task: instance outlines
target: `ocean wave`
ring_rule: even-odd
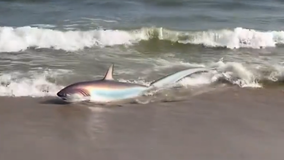
[[[280,84],[284,82],[284,65],[282,64],[263,65],[253,64],[245,64],[238,62],[224,62],[223,59],[216,62],[204,63],[198,63],[200,64],[195,63],[183,62],[181,61],[174,64],[168,64],[174,66],[183,66],[187,68],[200,68],[198,67],[212,68],[211,71],[199,74],[194,74],[179,81],[176,85],[179,86],[186,87],[184,88],[195,86],[204,86],[218,84],[229,84],[237,86],[241,88],[262,88],[267,85],[268,87],[272,84]],[[142,79],[137,80],[120,80],[122,81],[131,82],[146,85],[148,85],[152,82],[148,82]],[[159,69],[163,69],[168,68],[165,66],[160,66]],[[158,72],[157,69],[152,69],[156,72]],[[149,74],[149,72],[146,73]]]
[[[237,62],[224,62],[221,59],[220,61],[208,64],[203,64],[207,67],[212,68],[216,68],[210,72],[199,75],[195,75],[191,77],[186,78],[180,81],[180,85],[185,86],[183,87],[192,86],[207,85],[217,83],[223,83],[235,85],[241,88],[263,88],[264,86],[268,86],[275,84],[280,84],[284,82],[284,64],[263,65],[259,65],[253,64],[249,65],[247,64],[245,65],[241,63]]]
[[[65,71],[59,71],[47,70],[42,72],[43,71],[24,73],[19,72],[7,73],[2,73],[0,76],[0,96],[15,97],[21,97],[25,96],[32,97],[39,97],[54,96],[58,91],[59,90],[63,88],[63,86],[59,85],[58,86],[54,80],[59,77],[59,76],[67,72]]]
[[[207,65],[207,67],[212,68],[216,68],[208,73],[204,73],[199,75],[194,75],[181,80],[179,84],[185,87],[196,86],[204,85],[208,85],[216,83],[223,83],[230,84],[238,86],[242,88],[262,88],[262,81],[266,78],[263,74],[263,77],[259,76],[257,71],[250,68],[249,67],[237,62],[227,62],[219,61],[216,63],[212,63]]]
[[[0,52],[16,52],[25,50],[29,48],[46,48],[69,51],[75,51],[93,47],[101,47],[121,45],[132,45],[144,41],[148,41],[153,39],[157,39],[163,41],[169,41],[173,43],[197,45],[203,45],[209,47],[222,47],[231,49],[246,48],[254,48],[256,49],[270,47],[276,47],[277,44],[284,44],[284,31],[259,31],[251,29],[240,28],[230,29],[186,32],[184,31],[175,31],[162,28],[144,28],[133,30],[107,30],[101,29],[85,31],[74,30],[70,31],[64,31],[52,29],[26,26],[27,27],[19,27],[15,28],[11,27],[0,27]]]
[[[203,67],[214,68],[212,71],[200,74],[195,74],[183,79],[175,85],[186,88],[191,87],[205,87],[209,85],[220,84],[228,84],[237,86],[241,88],[262,88],[266,85],[274,84],[283,83],[284,79],[284,66],[280,64],[268,66],[247,65],[237,62],[225,62],[221,60],[217,62],[213,62],[205,64],[193,64],[185,62],[179,62],[179,65],[183,66],[187,68]],[[0,96],[17,97],[27,96],[30,97],[37,97],[56,96],[56,93],[66,85],[59,81],[63,76],[68,79],[72,79],[73,74],[69,74],[70,71],[62,70],[39,70],[37,71],[31,71],[27,73],[14,72],[10,73],[1,73],[0,78]],[[138,79],[125,79],[121,76],[117,81],[127,82],[145,85],[149,85],[155,79],[149,80],[145,80],[147,76],[145,77],[141,77]],[[171,73],[162,72],[166,75]]]

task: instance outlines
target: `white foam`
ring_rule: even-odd
[[[266,75],[268,76],[263,78],[263,79],[267,78],[266,79],[273,82],[282,81],[284,80],[284,66],[280,64],[275,64],[272,66],[270,66],[270,70],[272,70],[269,75]]]
[[[180,41],[183,43],[202,44],[206,46],[215,47],[226,47],[231,49],[246,48],[256,48],[274,47],[278,43],[283,43],[283,41],[276,38],[280,36],[282,39],[284,36],[281,32],[262,32],[254,30],[241,28],[236,28],[233,30],[224,30],[216,31],[198,32],[193,35],[194,38],[183,41]]]
[[[51,82],[47,79],[53,78],[59,75],[62,75],[62,71],[61,73],[50,70],[49,71],[39,72],[33,72],[25,73],[25,74],[17,72],[9,73],[5,73],[0,76],[0,96],[7,96],[20,97],[25,96],[36,97],[55,96],[56,94],[63,86],[58,85],[53,82]]]
[[[193,32],[189,32],[173,31],[161,28],[144,28],[139,31],[142,32],[146,35],[148,35],[148,39],[155,37],[161,40],[166,40],[186,44],[195,44],[202,45],[210,47],[224,47],[232,49],[245,48],[254,48],[256,49],[268,47],[274,47],[278,44],[284,44],[284,31],[259,31],[251,29],[241,28],[243,27],[238,27],[231,30],[229,29],[217,30],[213,30]]]
[[[204,63],[193,63],[178,61],[171,66],[179,65],[183,65],[189,68],[203,67],[210,68],[214,68],[209,72],[194,74],[181,80],[177,85],[180,85],[185,87],[196,86],[200,86],[209,85],[216,82],[220,82],[223,83],[224,81],[238,86],[242,88],[247,88],[245,87],[254,88],[258,88],[262,87],[262,82],[267,80],[272,81],[279,81],[284,79],[284,66],[279,65],[269,66],[269,68],[259,69],[258,65],[252,65],[248,66],[238,62],[223,62],[223,59],[216,62]],[[129,80],[121,79],[118,81],[140,84],[144,85],[149,86],[151,82],[145,81],[145,77],[140,77],[140,79],[134,80]],[[153,72],[157,72],[160,70],[165,68],[171,65],[166,61],[161,61],[159,58],[158,63],[164,64],[162,66],[155,70],[152,69],[151,74]],[[265,72],[266,74],[262,73]]]
[[[208,73],[204,73],[202,74],[196,75],[186,78],[179,83],[185,87],[189,86],[193,86],[206,85],[219,81],[224,81],[224,80],[232,84],[237,85],[240,87],[245,88],[245,87],[256,88],[262,87],[262,86],[258,81],[264,80],[259,77],[256,77],[257,73],[253,70],[246,67],[240,63],[234,62],[227,62],[219,61],[216,63],[212,63],[206,67],[210,67],[208,68],[214,67],[215,69]]]
[[[229,83],[236,85],[242,88],[259,88],[263,85],[259,82],[264,80],[269,78],[269,77],[261,76],[256,76],[262,74],[256,71],[256,69],[250,68],[240,63],[236,62],[224,62],[221,60],[215,63],[203,64],[194,64],[194,69],[197,65],[199,67],[203,67],[214,68],[209,72],[194,74],[181,80],[177,85],[180,85],[184,87],[197,86],[204,86],[212,84],[212,83],[226,81]],[[118,81],[125,82],[134,83],[149,86],[151,82],[144,81],[146,80],[141,79],[135,80],[129,80],[121,79]],[[279,71],[277,72],[275,70],[271,70],[271,74],[268,76],[271,76],[272,73],[276,74],[277,73],[278,77],[284,77],[284,74],[280,76],[279,74],[284,73],[284,68],[282,68],[282,71],[278,66],[278,70],[281,70],[282,72]],[[180,62],[179,64],[188,65],[192,67],[191,63]]]
[[[83,49],[86,47],[91,47],[95,45],[100,46],[108,46],[128,44],[132,44],[136,39],[140,40],[142,39],[134,36],[125,31],[109,30],[102,30],[80,31],[63,31],[48,29],[43,29],[32,27],[26,26],[28,27],[11,28],[13,27],[0,27],[0,52],[15,52],[24,50],[30,47],[41,48],[47,48],[60,49],[68,51],[74,51]]]
[[[247,29],[239,27],[232,30],[227,29],[225,30],[212,30],[196,32],[189,32],[173,31],[161,28],[142,28],[140,29],[127,31],[123,30],[105,30],[101,29],[85,31],[75,30],[62,31],[49,28],[42,28],[26,26],[17,28],[9,27],[0,27],[0,52],[15,52],[24,50],[30,47],[59,49],[69,51],[74,51],[83,49],[86,47],[92,47],[97,46],[101,47],[119,45],[131,45],[139,42],[142,40],[148,40],[154,38],[159,38],[157,39],[187,44],[197,44],[212,47],[225,47],[233,49],[236,48],[257,48],[274,47],[278,44],[284,44],[284,31],[258,31],[251,29]]]
[[[236,85],[242,88],[248,87],[253,88],[257,88],[262,87],[262,82],[268,80],[273,82],[276,81],[282,81],[284,78],[284,68],[281,64],[270,66],[260,69],[259,67],[252,65],[248,66],[237,62],[229,62],[217,61],[219,62],[196,65],[199,66],[204,66],[210,68],[216,68],[208,73],[194,74],[184,79],[177,84],[184,87],[197,86],[204,86],[209,85],[216,82],[221,82],[225,81],[234,85]],[[25,73],[20,73],[16,72],[10,73],[5,73],[0,76],[0,96],[13,96],[17,97],[26,96],[34,97],[55,96],[58,91],[64,87],[57,84],[56,80],[57,80],[62,76],[69,76],[68,71],[52,70],[48,70],[43,72],[40,69],[36,71]],[[126,82],[140,84],[147,86],[149,86],[154,79],[150,81],[145,81],[145,77],[141,77],[133,80],[120,79],[117,81]]]

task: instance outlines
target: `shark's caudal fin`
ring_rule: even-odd
[[[113,77],[113,72],[114,64],[112,64],[109,68],[105,75],[103,79],[106,80],[114,80]]]
[[[213,69],[203,68],[192,68],[194,69],[189,69],[180,71],[176,73],[168,75],[151,83],[149,89],[152,88],[157,88],[166,87],[175,83],[188,76],[196,73],[207,72]]]

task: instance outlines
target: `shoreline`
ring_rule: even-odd
[[[0,136],[1,140],[0,153],[2,159],[20,160],[24,159],[35,160],[39,159],[46,160],[54,159],[83,160],[95,159],[106,160],[115,160],[119,159],[128,160],[170,160],[174,159],[183,160],[193,159],[200,160],[218,160],[222,159],[237,160],[281,160],[284,155],[283,151],[284,145],[283,123],[284,103],[282,89],[245,89],[231,88],[226,90],[209,92],[193,96],[184,101],[143,104],[128,104],[123,107],[95,106],[91,107],[82,107],[78,105],[67,105],[47,103],[50,98],[0,98]]]

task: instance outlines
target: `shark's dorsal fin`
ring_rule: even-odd
[[[114,80],[113,77],[113,70],[114,64],[112,64],[109,68],[105,75],[106,76],[102,79],[107,80]]]

